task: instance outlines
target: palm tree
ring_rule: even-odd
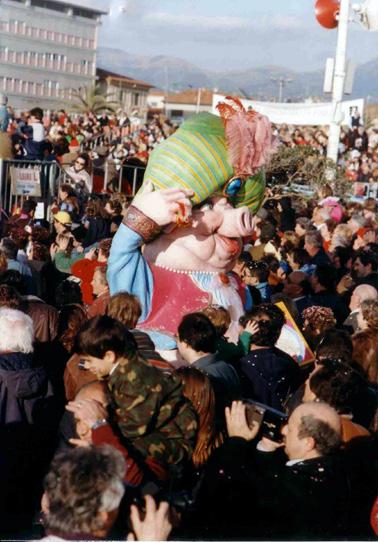
[[[102,94],[99,84],[94,84],[89,87],[81,87],[72,91],[72,95],[73,99],[77,100],[77,103],[72,104],[71,109],[75,112],[81,114],[90,114],[97,115],[106,112],[115,113],[120,106],[118,102],[109,99],[113,95],[110,93]]]

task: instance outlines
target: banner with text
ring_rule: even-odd
[[[316,126],[321,125],[329,125],[334,113],[334,108],[332,102],[322,103],[286,103],[262,102],[244,99],[241,100],[245,108],[251,107],[262,114],[267,116],[272,123],[279,124],[304,125]],[[356,99],[341,102],[342,124],[351,126],[351,117],[357,112],[363,117],[364,99]],[[217,94],[213,94],[213,101],[212,112],[217,115],[216,105],[220,102],[225,100],[225,95]]]

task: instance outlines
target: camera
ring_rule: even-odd
[[[253,426],[254,422],[257,422],[260,426],[260,435],[278,443],[282,442],[281,428],[287,423],[288,415],[285,413],[263,404],[250,400],[245,401],[246,409],[246,417],[249,427]]]

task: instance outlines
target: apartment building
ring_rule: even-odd
[[[135,114],[141,119],[146,120],[147,116],[147,99],[149,90],[154,86],[152,84],[123,75],[111,72],[98,68],[97,71],[97,80],[100,87],[104,94],[108,94],[110,99],[119,103],[121,107],[129,116]]]
[[[0,91],[9,96],[9,105],[18,110],[26,110],[36,106],[52,110],[62,108],[69,109],[72,89],[93,84],[96,78],[96,57],[98,29],[101,17],[106,11],[89,7],[82,7],[79,2],[56,0],[0,0]]]

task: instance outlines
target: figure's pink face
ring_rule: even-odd
[[[176,228],[171,231],[167,227],[167,231],[154,241],[145,246],[144,255],[147,260],[160,266],[178,270],[222,272],[231,270],[242,249],[242,242],[241,238],[252,234],[254,227],[254,219],[248,207],[233,208],[225,197],[213,197],[200,207],[193,210],[192,217],[192,224],[188,227]]]

